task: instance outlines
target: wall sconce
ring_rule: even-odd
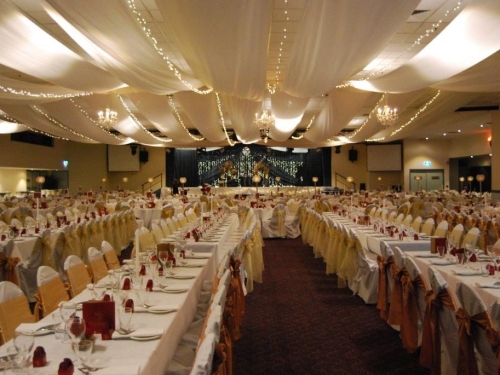
[[[459,177],[460,185],[460,191],[464,190],[463,189],[463,184],[465,180],[465,177]]]
[[[128,177],[123,177],[123,179],[122,179],[124,183],[128,182]]]
[[[476,180],[479,182],[480,186],[480,193],[482,193],[482,182],[485,181],[485,175],[483,174],[479,174],[477,175],[476,176]]]
[[[472,182],[474,179],[474,177],[473,176],[469,176],[468,175],[467,180],[469,183],[469,192],[473,191],[472,190],[472,185],[471,187]]]

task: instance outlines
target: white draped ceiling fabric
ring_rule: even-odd
[[[472,121],[473,114],[450,115],[481,95],[500,93],[500,0],[465,0],[458,6],[458,0],[391,0],[385,1],[343,0],[329,1],[257,0],[245,2],[230,0],[187,1],[183,0],[73,0],[0,0],[0,133],[18,132],[31,128],[71,141],[119,145],[133,142],[158,147],[228,146],[227,136],[242,143],[263,143],[254,120],[271,85],[276,91],[271,91],[272,114],[276,117],[268,145],[294,147],[318,147],[376,139],[391,141],[410,136],[422,129],[458,122]],[[434,13],[419,28],[438,25],[438,19],[447,14],[448,20],[423,46],[390,47],[416,29],[411,22],[425,12]],[[380,127],[374,112],[384,93],[391,93],[386,98],[399,109],[400,118],[394,129]],[[113,134],[98,126],[95,113],[107,107],[119,112]],[[390,57],[395,65],[370,76],[363,74],[370,61]],[[350,135],[344,131],[355,116],[364,124]]]

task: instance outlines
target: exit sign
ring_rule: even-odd
[[[424,161],[423,164],[425,166],[431,166],[431,161]]]

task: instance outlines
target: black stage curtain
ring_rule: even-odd
[[[174,174],[174,178],[186,177],[187,181],[186,186],[198,186],[200,185],[198,173],[197,162],[197,153],[196,149],[175,149]]]

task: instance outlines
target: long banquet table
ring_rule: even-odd
[[[168,285],[187,286],[188,292],[172,294],[159,291],[151,292],[150,301],[159,305],[177,305],[178,309],[175,313],[157,314],[146,312],[135,312],[132,321],[132,328],[139,329],[159,329],[164,331],[159,339],[147,341],[137,341],[130,339],[116,339],[103,341],[99,337],[95,343],[93,356],[100,357],[110,361],[105,367],[97,371],[96,375],[110,374],[133,375],[142,374],[146,375],[163,374],[174,353],[182,335],[190,324],[195,315],[203,282],[212,278],[208,276],[213,267],[214,257],[209,254],[205,254],[206,259],[186,259],[193,265],[203,263],[203,267],[179,267],[174,269],[178,276],[194,276],[190,279],[168,279]],[[59,363],[66,357],[75,358],[69,344],[55,339],[53,334],[35,337],[35,346],[43,346],[47,354],[48,364],[42,368],[30,369],[34,375],[56,374]],[[86,290],[72,300],[76,302],[90,300],[91,290]],[[37,324],[41,326],[53,323],[53,319],[50,314]],[[0,356],[6,356],[8,347],[13,344],[9,342],[0,347]],[[134,299],[135,305],[140,306],[135,292],[129,291],[129,298]],[[77,311],[77,315],[81,315],[81,311]]]
[[[432,266],[436,268],[448,284],[450,290],[455,293],[458,283],[466,283],[472,286],[479,295],[488,308],[495,302],[500,300],[500,291],[499,286],[494,287],[494,283],[500,280],[491,276],[482,276],[480,269],[489,264],[488,260],[484,258],[477,262],[472,262],[467,266],[461,266],[457,264],[443,265],[433,264],[433,260],[438,258],[433,258],[423,257],[423,254],[409,252],[405,254],[413,259],[426,279],[428,280],[428,269]],[[473,273],[474,270],[478,270],[477,274],[471,275],[460,275],[460,273]],[[455,301],[459,306],[459,300]]]

